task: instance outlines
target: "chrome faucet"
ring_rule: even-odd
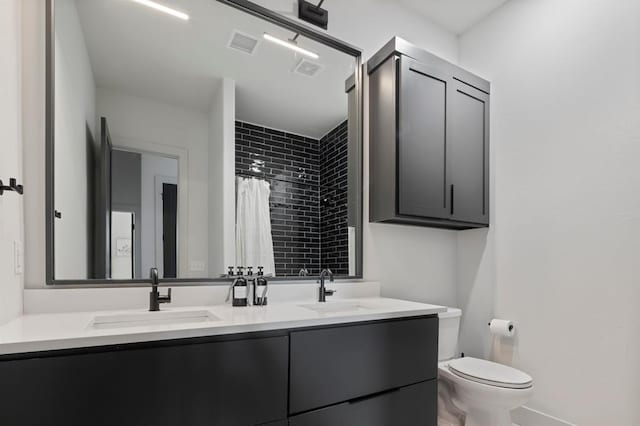
[[[326,289],[325,284],[325,278],[328,274],[330,282],[334,282],[333,272],[329,269],[323,269],[320,274],[319,281],[320,281],[319,294],[319,302],[326,302],[326,296],[330,296],[334,294],[336,290],[330,290]]]
[[[157,268],[153,267],[150,270],[150,275],[152,290],[150,293],[150,298],[149,311],[160,311],[160,304],[165,303],[171,303],[171,288],[168,289],[168,293],[165,297],[160,295],[158,289],[158,283],[159,281]]]

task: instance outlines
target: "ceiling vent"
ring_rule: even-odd
[[[250,35],[241,32],[235,29],[232,34],[228,44],[228,48],[232,49],[248,54],[252,55],[255,51],[259,43],[258,39]]]
[[[294,73],[300,74],[309,77],[313,77],[317,75],[322,69],[322,65],[311,61],[305,58],[303,58],[296,66],[294,69]]]

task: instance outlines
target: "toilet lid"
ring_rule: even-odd
[[[511,367],[496,363],[471,357],[465,357],[449,361],[449,369],[455,374],[466,379],[493,386],[516,389],[528,388],[532,386],[532,377],[521,371]]]

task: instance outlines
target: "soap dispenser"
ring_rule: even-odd
[[[236,307],[239,306],[247,306],[247,281],[243,275],[243,267],[237,267],[237,277],[232,285],[232,306]]]
[[[255,304],[255,282],[256,284],[255,278],[253,272],[253,267],[249,266],[247,268],[247,273],[246,277],[247,283],[247,288],[248,292],[247,293],[248,305]],[[251,294],[253,290],[254,294]]]
[[[258,265],[258,276],[254,283],[253,304],[257,306],[263,306],[267,305],[267,297],[266,297],[268,286],[267,280],[264,276],[263,267]]]

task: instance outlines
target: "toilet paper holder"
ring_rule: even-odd
[[[511,323],[508,327],[508,329],[510,332],[513,331],[514,325],[512,324]],[[491,322],[490,323],[489,321],[488,326],[491,326]]]
[[[510,338],[513,338],[516,332],[515,325],[512,320],[499,319],[493,318],[489,323],[489,328],[491,333],[495,336]]]

